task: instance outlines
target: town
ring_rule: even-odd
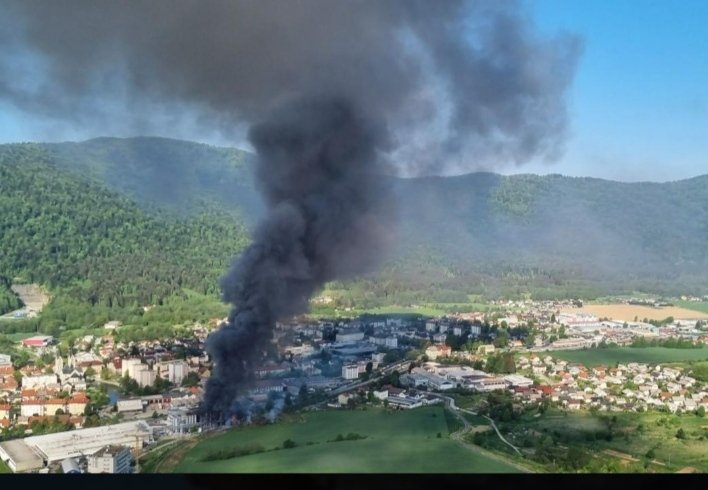
[[[556,357],[557,351],[602,349],[611,346],[681,344],[687,348],[708,344],[708,324],[703,320],[620,320],[598,317],[584,310],[582,301],[497,301],[493,310],[449,315],[437,318],[414,315],[362,315],[356,318],[319,319],[301,318],[277,324],[269,355],[255,371],[256,380],[247,396],[252,403],[262,408],[231,420],[228,424],[275,423],[278,410],[346,409],[361,403],[374,403],[405,411],[433,404],[450,403],[445,393],[476,393],[507,392],[521,405],[547,404],[569,411],[641,412],[654,410],[672,413],[704,413],[708,408],[708,386],[681,368],[664,366],[660,363],[632,362],[590,366]],[[223,429],[201,418],[199,404],[213,364],[205,349],[206,337],[226,320],[215,319],[206,325],[195,324],[179,337],[125,342],[115,338],[124,326],[113,320],[62,349],[57,339],[41,334],[22,339],[15,351],[23,354],[21,359],[0,353],[0,459],[14,472],[123,473],[140,472],[140,456],[163,443]]]

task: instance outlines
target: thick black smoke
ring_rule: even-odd
[[[253,244],[243,253],[223,281],[224,298],[235,305],[228,325],[211,336],[208,347],[216,364],[206,395],[207,408],[227,412],[250,379],[250,369],[270,341],[276,320],[305,311],[311,294],[326,281],[361,272],[374,263],[387,232],[389,207],[378,177],[392,168],[401,175],[444,175],[525,162],[533,158],[553,159],[561,150],[566,131],[565,93],[571,81],[579,51],[578,39],[566,35],[544,40],[536,36],[519,2],[447,0],[178,0],[123,1],[79,0],[66,2],[7,0],[0,7],[0,101],[51,119],[70,119],[73,124],[133,126],[145,131],[167,118],[194,117],[207,129],[219,128],[229,133],[250,124],[249,139],[259,156],[258,178],[270,211],[255,232]]]
[[[327,281],[362,272],[372,265],[386,241],[390,206],[384,206],[386,193],[381,181],[379,156],[386,143],[385,134],[373,121],[366,120],[346,98],[322,96],[300,99],[277,111],[250,130],[249,137],[259,156],[258,176],[269,212],[256,229],[253,242],[242,254],[223,280],[224,299],[235,305],[228,324],[210,336],[207,347],[216,365],[206,393],[205,404],[210,410],[228,413],[238,393],[250,380],[253,364],[259,361],[272,338],[275,321],[306,311],[312,293]]]
[[[400,175],[456,174],[524,162],[535,157],[553,159],[561,151],[566,131],[565,93],[574,73],[581,43],[567,34],[545,39],[538,36],[520,2],[513,0],[131,0],[4,0],[0,5],[0,100],[48,118],[88,127],[147,133],[177,126],[185,119],[195,120],[205,134],[216,128],[238,142],[234,129],[257,121],[285,101],[303,94],[337,93],[387,122],[392,138],[391,156]]]

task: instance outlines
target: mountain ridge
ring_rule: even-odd
[[[470,293],[489,297],[531,295],[538,297],[587,296],[634,291],[651,291],[657,293],[708,292],[708,223],[708,174],[669,182],[623,182],[591,177],[525,174],[505,175],[489,172],[479,172],[456,176],[434,176],[410,178],[387,177],[388,190],[396,197],[398,222],[394,247],[378,271],[362,275],[358,280],[330,284],[327,289],[345,291],[344,295],[357,303],[464,301]],[[244,221],[253,227],[263,210],[253,175],[255,158],[242,150],[166,138],[105,138],[75,143],[29,143],[0,145],[3,165],[11,165],[13,152],[32,150],[34,157],[63,174],[90,181],[134,202],[150,216],[174,215],[180,220],[211,213]]]

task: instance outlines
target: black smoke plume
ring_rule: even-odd
[[[275,321],[306,311],[312,293],[327,281],[362,272],[374,263],[386,240],[390,207],[384,206],[386,193],[381,180],[379,156],[386,143],[384,131],[356,111],[350,101],[335,97],[313,97],[298,100],[275,112],[264,121],[251,127],[249,137],[259,156],[257,175],[269,211],[255,231],[253,242],[240,256],[222,282],[225,300],[235,305],[227,324],[209,337],[208,348],[215,365],[204,399],[207,410],[229,414],[240,390],[250,383],[253,364],[259,361],[272,338]]]
[[[580,50],[580,40],[567,34],[544,39],[537,35],[521,2],[510,0],[163,0],[135,1],[76,0],[70,1],[6,0],[0,4],[0,102],[35,115],[57,127],[109,128],[115,131],[144,133],[189,119],[206,133],[216,129],[238,141],[239,128],[250,126],[249,139],[260,159],[258,175],[269,212],[255,232],[253,244],[242,254],[223,281],[224,298],[235,305],[228,325],[208,340],[216,366],[206,394],[207,407],[224,411],[249,382],[250,368],[270,338],[276,320],[306,310],[308,296],[326,281],[358,273],[373,263],[388,225],[378,174],[394,171],[401,175],[448,175],[523,163],[534,158],[552,160],[560,154],[567,131],[566,92],[572,80]]]

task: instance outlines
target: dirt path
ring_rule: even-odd
[[[463,424],[463,428],[455,433],[450,434],[451,439],[455,440],[469,450],[503,463],[510,464],[522,472],[527,473],[534,473],[534,471],[514,461],[496,454],[473,444],[468,443],[464,440],[464,436],[472,431],[472,425],[460,414],[458,410],[463,410],[468,413],[472,412],[459,408],[454,405],[454,399],[450,398],[451,402],[448,405],[452,412]]]

